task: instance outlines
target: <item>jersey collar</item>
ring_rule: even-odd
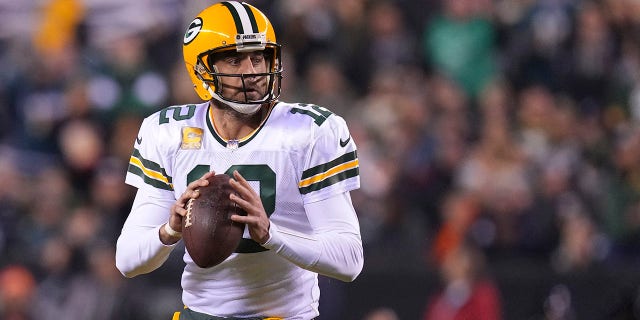
[[[213,136],[222,146],[227,147],[230,145],[229,142],[230,140],[223,138],[218,132],[215,126],[214,117],[212,107],[210,103],[207,110],[206,122],[209,130]],[[250,133],[241,139],[237,140],[237,147],[241,147],[245,145],[255,137],[260,131],[264,126],[267,120],[270,116],[275,106],[275,104],[269,111],[267,115],[260,125],[254,130]]]

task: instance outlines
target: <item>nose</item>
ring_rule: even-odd
[[[241,74],[250,74],[257,73],[254,65],[249,55],[246,56],[245,55],[241,61],[240,70]]]

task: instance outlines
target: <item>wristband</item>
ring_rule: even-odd
[[[182,235],[182,233],[175,230],[170,227],[169,222],[168,222],[164,224],[164,229],[167,234],[172,237],[181,237]]]

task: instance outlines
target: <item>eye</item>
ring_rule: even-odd
[[[237,66],[240,65],[241,61],[241,58],[237,57],[235,57],[231,56],[224,59],[225,62],[233,66]]]
[[[264,55],[261,53],[257,54],[255,54],[251,56],[251,60],[254,65],[260,64],[263,63],[264,59]]]

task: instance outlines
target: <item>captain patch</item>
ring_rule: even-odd
[[[183,127],[182,132],[181,149],[185,150],[189,150],[200,149],[202,146],[203,129],[195,127]]]

